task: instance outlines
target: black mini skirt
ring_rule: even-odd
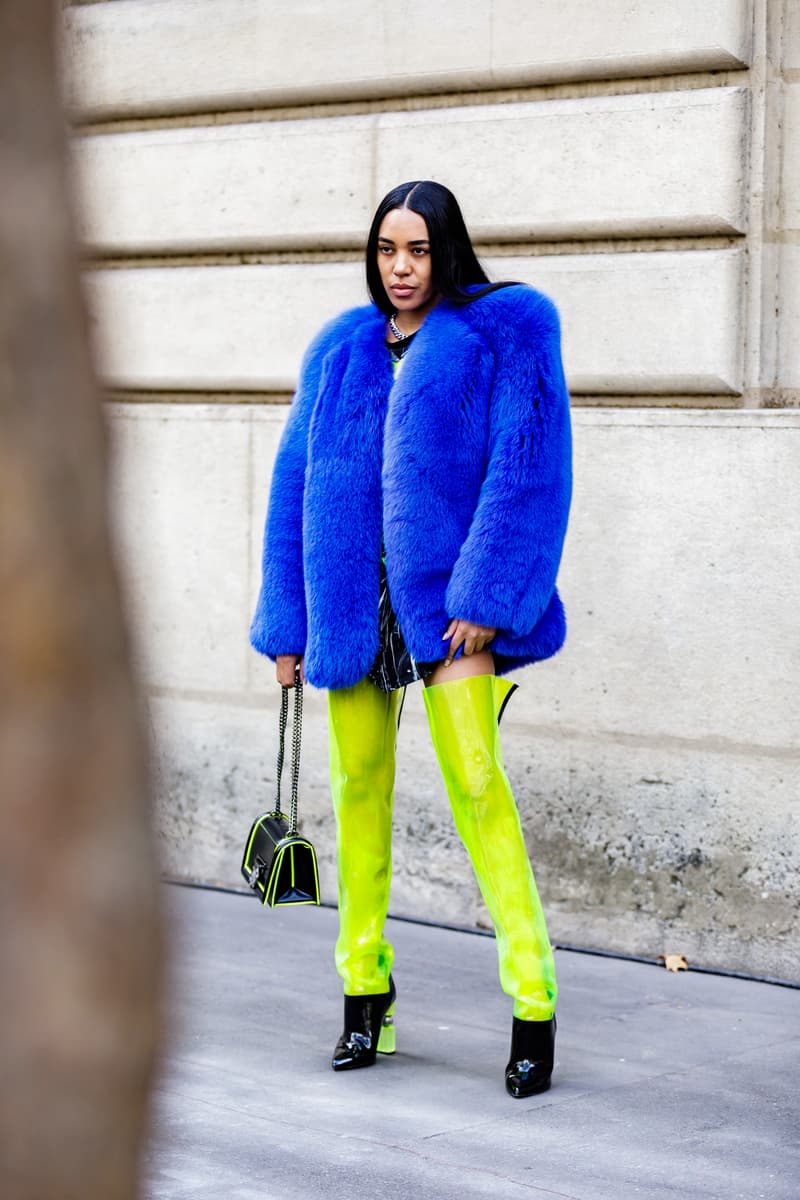
[[[379,613],[379,650],[367,676],[370,681],[382,691],[389,692],[402,688],[413,682],[424,679],[431,674],[441,660],[430,662],[419,662],[414,659],[407,647],[396,615],[393,608],[389,591],[385,560],[382,555],[381,564]]]

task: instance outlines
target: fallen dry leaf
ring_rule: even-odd
[[[684,955],[670,954],[668,955],[659,955],[657,960],[664,963],[665,967],[669,971],[675,972],[688,970],[688,964]]]

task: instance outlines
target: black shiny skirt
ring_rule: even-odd
[[[381,564],[379,615],[379,650],[367,676],[370,681],[382,691],[389,692],[402,688],[431,674],[441,660],[430,662],[417,662],[408,649],[391,602],[385,563],[382,556]]]

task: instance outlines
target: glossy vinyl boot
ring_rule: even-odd
[[[426,688],[424,697],[434,744],[451,804],[455,823],[467,851],[496,932],[500,981],[505,992],[515,999],[511,1059],[506,1069],[506,1089],[518,1099],[548,1089],[552,1072],[557,988],[553,953],[513,794],[504,770],[498,723],[515,685],[494,676],[484,675],[455,680]]]
[[[345,996],[344,1013],[344,1030],[335,1047],[331,1064],[334,1071],[350,1070],[374,1065],[378,1053],[391,1054],[395,1052],[394,1012],[396,994],[395,985],[390,975],[390,990],[386,993],[363,995]]]
[[[506,1089],[513,1098],[524,1098],[549,1090],[554,1063],[554,1051],[556,1027],[555,1016],[548,1021],[528,1021],[513,1017],[510,1058],[505,1073]]]
[[[504,771],[498,721],[516,685],[495,676],[481,675],[429,686],[423,693],[433,741],[449,797],[456,827],[470,858],[474,872],[496,932],[500,981],[504,991],[514,999],[513,1015],[523,1022],[548,1022],[552,1017],[558,996],[553,953],[513,794]]]
[[[334,956],[346,997],[385,995],[393,963],[393,949],[384,932],[390,891],[392,821],[395,757],[400,693],[384,693],[366,680],[352,687],[328,693],[331,789],[337,829],[339,932]]]

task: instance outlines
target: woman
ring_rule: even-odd
[[[475,255],[456,199],[443,185],[419,180],[391,190],[377,209],[367,242],[366,269],[372,304],[347,311],[327,324],[308,348],[274,469],[264,543],[263,583],[251,631],[252,645],[276,661],[278,682],[291,687],[297,662],[312,685],[328,689],[331,783],[337,830],[340,929],[335,960],[344,985],[344,1029],[332,1057],[335,1071],[370,1066],[379,1052],[394,1052],[392,949],[384,934],[391,868],[391,828],[399,699],[407,683],[423,678],[425,709],[455,819],[496,930],[501,986],[515,1001],[506,1087],[517,1098],[549,1088],[553,1065],[556,989],[553,957],[515,803],[503,769],[497,722],[514,685],[499,676],[516,667],[552,656],[564,642],[565,620],[555,581],[565,533],[571,488],[569,404],[560,357],[558,316],[550,300],[524,285],[490,284]]]

